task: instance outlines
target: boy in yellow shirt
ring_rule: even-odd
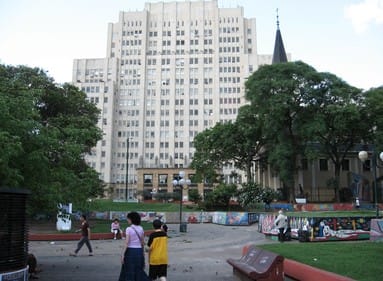
[[[150,234],[148,242],[149,252],[149,278],[152,280],[156,280],[158,277],[161,280],[166,280],[167,274],[168,259],[167,238],[167,234],[161,229],[162,223],[160,220],[156,219],[153,223],[154,232]]]

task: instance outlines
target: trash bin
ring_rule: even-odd
[[[187,223],[186,222],[182,222],[180,225],[180,232],[187,232]]]
[[[310,233],[308,231],[304,230],[298,230],[298,238],[300,242],[309,242],[310,240]]]

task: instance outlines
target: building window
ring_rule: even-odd
[[[320,171],[328,171],[328,160],[326,159],[319,159],[319,165]]]
[[[144,174],[144,185],[152,185],[153,183],[153,175],[151,174]]]
[[[158,177],[159,186],[167,186],[168,176],[167,174],[160,174]]]

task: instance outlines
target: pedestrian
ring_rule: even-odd
[[[360,202],[358,197],[356,197],[355,201],[355,205],[356,209],[359,209],[360,207]]]
[[[168,257],[167,240],[167,236],[166,232],[162,228],[162,222],[156,218],[153,223],[154,232],[150,234],[148,242],[149,252],[148,257],[149,255],[149,279],[154,280],[158,279],[166,281],[167,275]]]
[[[141,219],[140,215],[136,212],[130,212],[127,216],[127,220],[129,225],[126,229],[125,238],[125,246],[123,251],[121,255],[121,261],[122,265],[120,274],[119,281],[145,281],[149,280],[144,270],[145,265],[144,254],[144,231],[141,225]]]
[[[278,215],[274,222],[274,224],[278,229],[279,230],[278,239],[281,242],[285,241],[284,240],[284,231],[287,226],[287,217],[284,215],[283,210],[280,210]]]
[[[78,241],[77,249],[73,252],[75,253],[70,253],[70,256],[77,256],[78,253],[85,243],[89,251],[89,256],[93,256],[93,254],[92,247],[90,243],[91,235],[90,228],[85,215],[81,215],[80,219],[81,223],[81,228],[76,231],[77,232],[81,232],[81,238],[79,242]]]
[[[111,231],[114,235],[114,239],[115,241],[117,237],[121,237],[123,240],[123,231],[121,229],[119,221],[117,218],[115,218],[112,223],[111,226]]]

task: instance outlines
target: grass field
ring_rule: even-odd
[[[101,199],[93,201],[89,204],[89,210],[94,211],[101,211],[99,212],[108,211],[121,211],[125,212],[134,211],[144,211],[167,212],[179,212],[179,203],[136,203],[118,202],[114,202],[110,200]],[[183,208],[186,212],[188,210],[192,211],[196,209],[191,206],[185,206],[184,204]]]
[[[111,221],[107,220],[90,220],[89,222],[91,229],[92,232],[95,233],[105,233],[110,232]],[[152,223],[144,222],[142,222],[141,225],[144,229],[145,230],[149,230],[153,229]],[[125,230],[128,225],[126,221],[120,221],[120,223],[121,229]],[[73,226],[77,228],[78,225],[79,227],[79,222],[76,226],[76,222],[75,221]]]
[[[262,245],[260,247],[282,255],[286,258],[290,259],[319,268],[329,271],[361,281],[374,281],[383,280],[383,243],[371,242],[321,242],[315,243],[286,243]]]

